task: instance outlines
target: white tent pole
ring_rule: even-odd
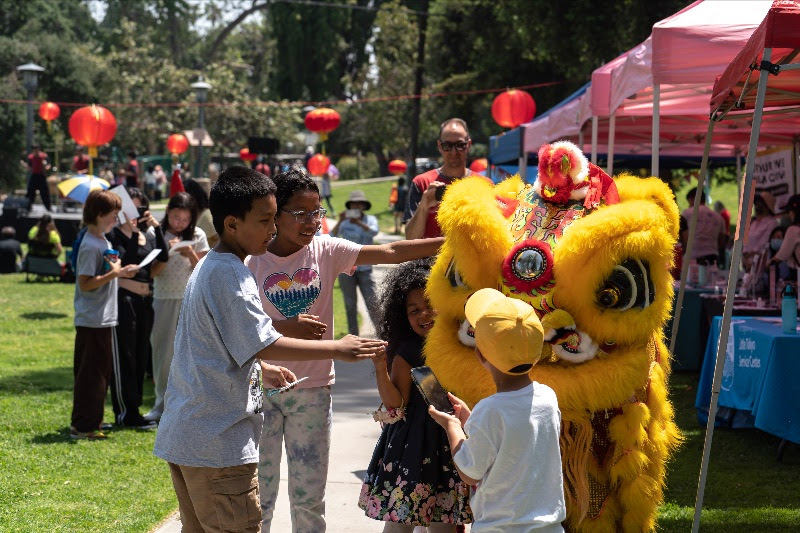
[[[524,182],[526,178],[527,166],[527,154],[523,152],[519,158],[518,163],[518,170],[519,174]]]
[[[583,127],[580,128],[578,135],[578,145],[581,151],[585,150],[584,149],[583,147],[584,143],[584,134]]]
[[[608,143],[607,164],[607,171],[606,171],[609,176],[613,176],[614,147],[615,135],[615,120],[616,118],[615,113],[612,113],[609,119]]]
[[[660,126],[660,85],[655,83],[653,87],[652,128],[652,148],[651,171],[651,176],[658,177],[659,175],[659,156]]]
[[[695,196],[695,201],[692,210],[692,216],[689,222],[689,231],[687,239],[687,246],[683,258],[681,273],[680,287],[674,309],[671,336],[669,348],[670,357],[674,357],[674,352],[680,321],[689,267],[691,260],[698,217],[700,204],[700,200],[703,196],[704,184],[715,122],[713,119],[709,120],[700,171],[698,178],[697,192]]]
[[[748,209],[759,137],[764,102],[769,73],[762,70],[759,77],[758,88],[754,111],[750,141],[747,158],[745,178],[743,186],[732,260],[730,268],[724,310],[716,353],[716,359],[701,467],[698,485],[692,533],[697,533],[699,529],[706,480],[718,403],[718,399],[726,356],[724,351],[727,345],[740,261],[742,253],[745,223],[750,214]],[[764,48],[763,61],[771,61],[772,48]]]
[[[597,155],[598,121],[598,117],[593,115],[592,119],[591,142],[591,163],[596,164],[597,162]]]

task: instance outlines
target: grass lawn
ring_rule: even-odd
[[[337,216],[345,207],[345,203],[350,194],[354,190],[361,190],[370,201],[372,205],[368,213],[377,217],[380,229],[386,233],[392,233],[394,229],[394,221],[392,211],[388,204],[388,200],[392,186],[397,181],[395,180],[381,182],[349,184],[347,181],[338,182],[332,189],[332,195],[331,202],[335,209]],[[323,207],[328,208],[327,204],[323,199]]]
[[[0,432],[0,531],[69,531],[148,532],[177,508],[167,464],[152,454],[155,432],[128,430],[111,430],[108,442],[70,441],[69,430],[73,383],[73,284],[25,282],[23,274],[0,275]],[[335,332],[337,339],[348,332],[341,293],[337,288],[334,292]],[[147,410],[154,400],[152,383],[146,383],[143,410]],[[103,420],[114,421],[109,396]]]

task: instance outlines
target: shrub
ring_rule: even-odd
[[[345,180],[361,179],[377,177],[380,175],[378,161],[373,153],[361,155],[360,160],[355,156],[345,156],[339,159],[336,165],[340,172],[340,179]]]

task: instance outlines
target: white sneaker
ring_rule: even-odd
[[[148,421],[156,422],[160,421],[162,414],[161,412],[153,411],[151,410],[143,416],[144,419]]]

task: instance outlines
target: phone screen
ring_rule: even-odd
[[[428,405],[432,405],[438,410],[450,414],[454,414],[454,409],[447,396],[447,393],[440,383],[431,369],[427,366],[411,368],[411,375],[413,381]]]
[[[435,193],[435,199],[438,201],[442,201],[447,186],[446,185],[441,187],[437,187]]]

